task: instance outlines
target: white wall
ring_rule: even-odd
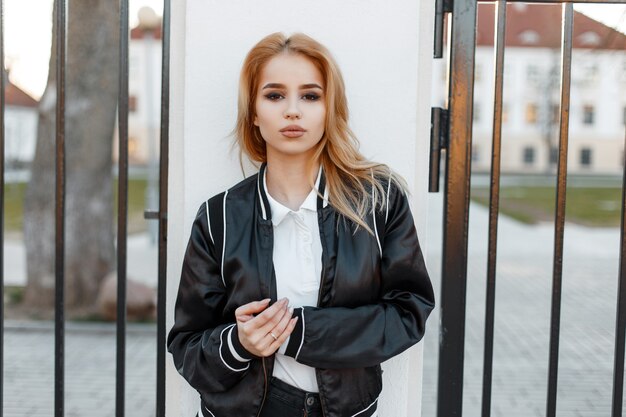
[[[287,34],[301,31],[324,43],[334,55],[344,76],[351,113],[351,126],[361,141],[363,153],[370,158],[390,164],[406,178],[412,190],[412,205],[422,245],[426,251],[426,203],[430,117],[432,43],[434,3],[430,1],[399,0],[394,2],[353,0],[338,2],[330,0],[305,1],[270,0],[265,2],[200,0],[179,1],[172,10],[171,102],[168,258],[168,328],[172,325],[174,304],[183,254],[193,218],[200,202],[242,180],[236,153],[230,151],[231,139],[226,136],[235,122],[238,75],[245,55],[256,42],[269,33],[281,31]],[[422,349],[419,345],[384,364],[384,388],[380,403],[380,417],[417,416],[421,401]],[[177,374],[168,356],[168,416],[193,416],[198,406],[198,397]]]

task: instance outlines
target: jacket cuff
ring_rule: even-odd
[[[231,369],[237,371],[245,370],[248,366],[248,362],[255,357],[243,347],[238,337],[237,326],[234,324],[227,328],[223,338],[222,343],[220,347],[221,355],[223,362]],[[246,366],[243,369],[242,366]]]
[[[285,351],[285,355],[292,357],[297,360],[302,346],[304,341],[305,321],[304,312],[304,308],[294,308],[293,317],[298,317],[298,320],[294,329],[289,338]]]

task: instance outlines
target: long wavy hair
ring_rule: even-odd
[[[402,191],[407,192],[406,181],[387,166],[368,160],[359,151],[359,143],[348,122],[349,114],[343,78],[334,59],[326,47],[303,33],[295,33],[288,37],[277,31],[265,37],[252,47],[245,58],[239,78],[238,113],[236,124],[231,133],[235,138],[240,150],[240,159],[245,153],[252,162],[262,163],[267,161],[266,144],[260,133],[259,128],[253,124],[255,113],[255,100],[258,92],[260,76],[265,64],[272,58],[281,53],[299,54],[309,59],[322,74],[324,85],[324,98],[326,107],[325,128],[324,134],[316,146],[311,166],[318,161],[323,166],[328,190],[328,202],[341,214],[355,223],[356,229],[360,226],[373,234],[372,230],[364,220],[369,211],[384,208],[387,200],[388,181],[393,181]]]

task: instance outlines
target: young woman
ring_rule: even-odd
[[[377,402],[382,386],[380,363],[407,349],[423,337],[427,318],[434,306],[434,296],[417,237],[403,181],[386,166],[366,160],[359,152],[356,139],[348,125],[348,111],[343,80],[337,65],[326,48],[300,32],[288,37],[276,32],[258,42],[247,55],[241,71],[238,120],[234,131],[241,151],[260,164],[259,172],[203,203],[197,213],[185,256],[175,312],[175,323],[168,337],[168,348],[180,373],[201,395],[200,417],[365,417],[376,416]]]

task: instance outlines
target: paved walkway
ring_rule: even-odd
[[[529,226],[501,217],[498,232],[499,237],[497,266],[492,417],[526,417],[545,416],[546,408],[554,230],[553,224]],[[590,228],[568,224],[565,229],[558,392],[557,399],[557,416],[605,417],[610,415],[619,250],[619,229]],[[463,415],[467,417],[480,416],[482,382],[487,255],[488,210],[472,203],[470,210],[467,295],[467,304]],[[423,417],[435,417],[436,401],[439,311],[435,311],[425,338],[425,360]],[[437,300],[440,296],[441,246],[442,225],[441,221],[442,195],[431,195],[427,262],[434,282]]]
[[[546,399],[553,241],[553,225],[526,226],[501,217],[499,234],[493,399],[493,417],[525,417],[544,416]],[[607,417],[610,409],[619,239],[618,229],[596,229],[567,225],[565,232],[565,244],[558,409],[557,416]],[[52,417],[54,396],[53,327],[48,323],[28,324],[7,321],[5,337],[4,416],[9,417]],[[115,391],[115,328],[108,324],[79,324],[69,323],[66,338],[66,417],[114,417]],[[487,210],[473,204],[470,209],[469,254],[467,304],[464,417],[480,416],[487,239]],[[155,400],[156,331],[154,325],[130,325],[128,334],[126,415],[130,417],[153,417]],[[438,340],[437,334],[438,314],[436,310],[430,320],[425,342],[424,402],[423,417],[435,417]],[[427,261],[439,300],[442,195],[429,195],[430,215]],[[156,252],[149,246],[147,237],[137,236],[129,239],[129,275],[149,284],[156,281],[155,272],[144,269],[156,264]],[[7,264],[7,277],[12,275]]]
[[[52,323],[42,323],[6,321],[5,329],[4,417],[54,417],[54,328]],[[111,324],[81,323],[68,323],[66,328],[65,417],[111,417],[115,416],[116,340],[115,326]],[[154,417],[156,408],[156,325],[129,324],[127,332],[126,367],[126,417]]]

